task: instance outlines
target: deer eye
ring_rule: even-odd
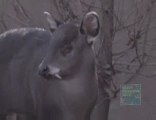
[[[61,49],[61,51],[60,51],[63,56],[65,56],[69,54],[70,54],[73,49],[72,45],[70,44],[65,44]]]

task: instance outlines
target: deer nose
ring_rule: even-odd
[[[46,64],[45,66],[39,66],[39,75],[44,76],[48,74],[49,72],[49,68]]]

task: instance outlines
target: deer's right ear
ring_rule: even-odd
[[[93,11],[92,11],[88,13],[84,16],[84,17],[81,23],[80,30],[80,31],[82,34],[86,34],[87,35],[87,39],[88,43],[92,43],[97,39],[94,39],[98,36],[100,29],[100,25],[99,18],[97,13]]]
[[[58,21],[54,19],[54,18],[49,12],[45,11],[44,14],[48,23],[50,27],[51,32],[54,32],[58,27],[58,26],[62,23]]]

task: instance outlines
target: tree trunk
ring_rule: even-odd
[[[93,120],[108,120],[109,106],[110,102],[110,98],[113,97],[116,89],[112,81],[113,68],[112,65],[112,44],[113,26],[113,5],[114,1],[112,0],[101,0],[101,8],[99,14],[101,21],[101,32],[99,41],[96,42],[94,47],[95,49],[97,73],[98,78],[99,82],[99,95],[97,105],[94,112],[93,113]]]

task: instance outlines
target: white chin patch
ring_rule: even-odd
[[[50,70],[49,73],[59,79],[61,79],[63,78],[59,75],[60,69],[61,68],[50,66],[49,67]]]

